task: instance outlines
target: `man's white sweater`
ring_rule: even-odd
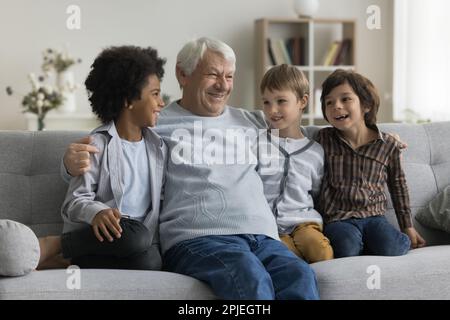
[[[252,151],[259,129],[265,129],[266,125],[261,112],[253,112],[226,106],[222,114],[216,117],[204,117],[195,115],[173,102],[162,111],[155,131],[162,136],[168,147],[169,152],[163,206],[160,216],[160,234],[162,253],[181,241],[210,235],[261,234],[279,240],[276,222],[264,195],[262,182],[255,169],[257,165],[257,157]]]

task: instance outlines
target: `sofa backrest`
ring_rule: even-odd
[[[446,186],[450,184],[450,122],[435,122],[437,123],[419,124],[403,124],[391,123],[379,125],[380,130],[389,133],[397,133],[400,137],[402,141],[407,143],[408,147],[402,154],[402,161],[409,189],[411,208],[413,216],[420,210],[424,209],[432,198]],[[423,226],[418,221],[413,218],[413,222],[416,229],[425,239],[429,245],[450,244],[450,234]],[[386,216],[390,222],[398,228],[398,225],[389,195],[388,198],[388,209]],[[315,134],[321,127],[307,127],[308,134]],[[386,186],[386,193],[389,193]]]
[[[70,143],[87,134],[87,132],[76,131],[46,131],[40,132],[18,131],[0,131],[0,219],[12,219],[23,223],[31,227],[39,236],[49,234],[59,234],[62,229],[62,220],[60,216],[60,207],[65,196],[67,186],[60,177],[60,167],[62,155]],[[408,144],[408,148],[403,154],[403,163],[409,188],[413,215],[419,210],[425,207],[430,200],[441,190],[450,183],[450,122],[435,123],[418,125],[406,124],[381,124],[380,129],[386,132],[398,133],[403,141]],[[429,244],[450,244],[450,235],[442,232],[424,227],[414,220],[415,227],[425,238]],[[389,200],[387,218],[398,227],[391,203]],[[321,127],[308,127],[308,132],[317,132]]]
[[[38,236],[50,234],[59,234],[62,230],[62,219],[60,213],[60,208],[66,192],[67,186],[60,176],[60,165],[62,156],[68,145],[88,133],[87,132],[69,131],[44,131],[40,132],[22,131],[0,131],[0,219],[11,219],[28,225]]]
[[[403,163],[410,194],[411,207],[413,216],[420,210],[425,208],[429,202],[431,200],[450,183],[450,122],[437,122],[422,125],[400,124],[388,124],[382,125],[382,130],[386,132],[398,133],[402,139],[408,144],[408,148],[404,153]],[[427,240],[428,244],[450,244],[450,234],[424,227],[414,219],[414,224],[419,233]],[[387,216],[392,223],[396,219],[394,212],[390,202]]]

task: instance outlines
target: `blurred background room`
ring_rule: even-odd
[[[237,57],[237,70],[230,105],[252,110],[262,107],[258,95],[258,86],[263,72],[276,63],[291,63],[303,70],[311,82],[311,101],[303,124],[324,124],[317,106],[321,82],[330,72],[340,67],[354,69],[371,79],[380,92],[381,104],[378,118],[379,122],[411,122],[450,121],[450,98],[447,92],[450,70],[450,1],[444,0],[232,0],[225,1],[211,0],[112,0],[0,0],[1,42],[0,53],[0,130],[89,130],[97,126],[97,121],[91,112],[83,82],[96,55],[105,47],[116,45],[154,46],[167,59],[165,76],[162,83],[162,90],[168,101],[180,98],[180,90],[175,77],[176,54],[185,42],[195,37],[206,36],[217,38],[227,43],[235,50]]]

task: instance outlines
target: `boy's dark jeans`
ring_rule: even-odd
[[[102,243],[97,239],[91,226],[78,230],[73,231],[62,235],[62,250],[64,258],[70,258],[73,264],[83,268],[131,269],[142,270],[152,270],[159,269],[161,265],[161,259],[158,251],[158,247],[152,244],[152,238],[148,229],[140,222],[132,219],[122,218],[120,224],[122,231],[121,238],[118,239],[113,236],[113,241],[109,242],[106,238]]]
[[[374,216],[360,219],[355,218],[329,223],[324,226],[324,234],[330,241],[334,251],[334,257],[339,258],[352,256],[356,256],[364,254],[386,256],[398,256],[406,254],[410,248],[410,240],[408,236],[398,230],[388,222],[385,216]]]

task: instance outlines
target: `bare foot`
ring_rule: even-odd
[[[61,253],[62,249],[61,244],[61,237],[59,236],[46,236],[48,237],[44,237],[37,239],[39,240],[40,252],[40,257],[38,267],[39,268],[41,264],[43,264],[48,260],[52,258]]]
[[[60,254],[49,258],[39,264],[36,270],[55,269],[67,268],[71,265],[71,261],[67,259],[64,259],[61,254]]]

